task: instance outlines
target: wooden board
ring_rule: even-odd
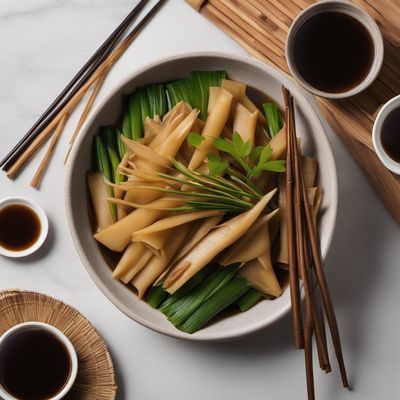
[[[400,224],[400,177],[387,170],[380,161],[373,150],[371,134],[374,120],[381,106],[390,99],[400,93],[400,75],[399,71],[400,59],[400,26],[398,22],[400,15],[400,0],[354,0],[354,2],[364,8],[376,21],[380,27],[384,38],[385,58],[381,72],[377,80],[366,90],[360,94],[344,100],[336,101],[319,98],[317,100],[327,120],[364,171],[386,207],[396,221]],[[289,75],[288,67],[285,58],[285,43],[287,34],[292,21],[302,10],[316,2],[313,0],[187,0],[202,14],[231,36],[256,57],[277,67]]]

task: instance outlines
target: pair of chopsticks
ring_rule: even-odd
[[[131,44],[140,31],[166,0],[159,0],[146,14],[141,20],[128,31],[128,29],[148,2],[148,0],[141,0],[79,71],[60,94],[23,137],[14,147],[0,162],[0,167],[7,172],[8,178],[13,178],[27,162],[47,140],[52,135],[52,139],[47,151],[31,183],[32,187],[38,187],[49,162],[54,149],[69,116],[89,90],[93,88],[80,119],[70,140],[70,146],[67,156],[83,124],[86,119],[109,70]]]
[[[315,399],[312,356],[312,338],[315,333],[319,362],[321,369],[328,373],[331,369],[327,347],[327,340],[325,332],[325,315],[327,320],[344,387],[348,387],[348,381],[341,346],[338,326],[324,273],[317,231],[313,219],[307,195],[303,174],[296,133],[294,103],[293,98],[287,88],[281,87],[285,104],[287,152],[286,161],[286,199],[288,234],[289,268],[290,289],[292,308],[292,317],[295,346],[298,350],[304,347],[308,398],[310,400]],[[305,298],[305,317],[303,322],[301,307],[299,281],[300,277],[303,281]],[[320,311],[317,306],[316,289],[320,292],[323,307]]]

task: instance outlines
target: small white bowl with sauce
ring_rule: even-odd
[[[400,176],[400,125],[398,125],[400,118],[400,94],[385,103],[379,112],[374,123],[372,134],[372,139],[374,148],[377,155],[386,168]]]
[[[59,400],[65,397],[75,382],[78,371],[78,359],[76,351],[70,340],[58,329],[46,323],[32,321],[19,324],[11,328],[2,335],[0,339],[0,397],[5,400],[13,400],[35,398],[45,398],[49,400]],[[8,369],[1,370],[3,364],[8,365]]]
[[[40,206],[32,200],[24,197],[8,197],[0,200],[0,254],[8,257],[17,258],[27,256],[38,250],[44,242],[48,233],[48,220],[46,214]]]

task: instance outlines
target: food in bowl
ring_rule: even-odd
[[[260,107],[260,95],[243,83],[229,78],[224,71],[194,71],[187,77],[176,81],[149,85],[137,89],[127,98],[125,111],[119,124],[100,128],[94,139],[95,169],[86,173],[94,217],[94,238],[104,250],[113,270],[112,275],[135,291],[136,295],[161,311],[180,331],[194,333],[229,307],[245,312],[259,301],[273,301],[282,294],[288,262],[286,236],[284,175],[286,142],[283,116],[277,104],[264,97]],[[315,219],[321,202],[321,189],[315,186],[317,161],[309,157],[303,157],[303,165],[309,196]]]

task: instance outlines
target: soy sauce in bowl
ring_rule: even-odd
[[[29,198],[21,197],[8,197],[0,200],[0,255],[14,258],[27,256],[38,250],[42,245],[47,237],[49,225],[47,217],[43,209],[35,202]]]
[[[72,364],[70,356],[68,351],[64,344],[52,333],[39,327],[28,327],[13,333],[5,339],[0,348],[0,382],[5,391],[17,399],[26,400],[41,400],[54,398],[64,388],[70,377]]]
[[[308,84],[320,91],[332,93],[342,93],[350,90],[364,81],[372,67],[375,52],[374,43],[369,32],[365,26],[354,17],[342,12],[332,11],[325,11],[312,16],[302,23],[296,32],[293,43],[293,60],[298,73]]]
[[[388,114],[383,123],[381,131],[381,139],[382,147],[389,157],[398,163],[400,163],[400,107],[393,110]]]
[[[1,209],[0,210],[0,245],[6,249],[12,251],[20,251],[25,250],[32,246],[39,238],[41,231],[41,223],[39,217],[33,209],[23,204],[10,204]]]

